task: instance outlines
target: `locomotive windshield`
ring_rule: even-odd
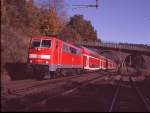
[[[51,40],[45,40],[37,39],[33,39],[31,43],[31,47],[43,47],[50,48],[51,46]]]
[[[35,40],[32,40],[31,47],[40,47],[41,40],[37,39],[33,39]]]
[[[41,47],[48,47],[48,49],[51,45],[51,40],[42,40]]]

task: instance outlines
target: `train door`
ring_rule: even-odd
[[[83,54],[83,61],[84,69],[89,69],[89,56],[84,56]]]
[[[102,64],[102,69],[105,69],[105,62],[104,64],[105,60],[103,57],[101,64]]]
[[[104,69],[109,69],[110,64],[109,63],[108,59],[106,59],[105,66],[106,68]]]
[[[102,67],[102,60],[100,58],[99,65],[100,70]]]
[[[60,63],[60,51],[59,42],[60,41],[56,40],[55,51],[55,61],[56,65],[59,65]]]
[[[84,67],[86,67],[86,63],[87,57],[85,56],[83,56],[83,63]]]
[[[86,67],[89,68],[89,56],[87,56],[86,63]]]

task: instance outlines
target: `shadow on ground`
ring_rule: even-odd
[[[11,80],[20,80],[29,78],[29,74],[28,76],[26,69],[27,65],[26,63],[6,63],[5,68],[6,69],[8,73],[11,78]]]

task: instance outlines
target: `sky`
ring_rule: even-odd
[[[79,5],[77,4],[83,5],[90,4],[94,4],[97,2],[94,0],[65,0],[66,9],[68,16],[72,16],[76,14],[82,14],[86,20],[90,20],[92,24],[96,30],[99,38],[104,41],[111,42],[122,42],[129,43],[146,44],[150,44],[150,0],[99,0],[99,6],[97,9],[93,7],[94,8],[81,8],[73,9],[77,7],[73,6],[74,5]]]

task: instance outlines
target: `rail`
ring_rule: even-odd
[[[133,89],[134,88],[138,95],[141,100],[149,112],[150,110],[150,106],[145,99],[144,95],[142,93],[139,89],[139,87],[138,89],[132,79],[132,77],[130,77],[130,80],[132,84]]]
[[[62,96],[67,95],[73,92],[86,85],[90,83],[88,82],[91,82],[98,79],[102,77],[105,77],[101,75],[100,76],[92,78],[92,79],[87,80],[83,81],[81,85],[75,87],[64,91],[63,92],[50,97],[46,98],[39,102],[35,103],[32,105],[29,106],[31,107],[27,107],[23,109],[20,110],[22,111],[28,111],[33,108],[41,105],[45,105],[47,101],[49,101],[55,98]]]
[[[142,104],[143,108],[141,108],[149,112],[150,110],[150,106],[147,102],[144,95],[142,93],[136,86],[132,79],[132,77],[129,77],[129,79],[130,85],[132,89],[135,93],[134,94],[135,95],[136,93],[137,98],[138,97],[137,101],[139,99]],[[120,78],[119,82],[118,82],[116,90],[113,97],[112,101],[110,105],[110,107],[108,111],[108,112],[112,112],[115,111],[115,107],[117,104],[117,100],[120,100],[118,102],[122,101],[119,99],[119,97],[121,94],[121,85],[122,79]],[[130,95],[126,95],[126,97],[128,96]],[[136,96],[134,96],[132,96],[134,97]]]

